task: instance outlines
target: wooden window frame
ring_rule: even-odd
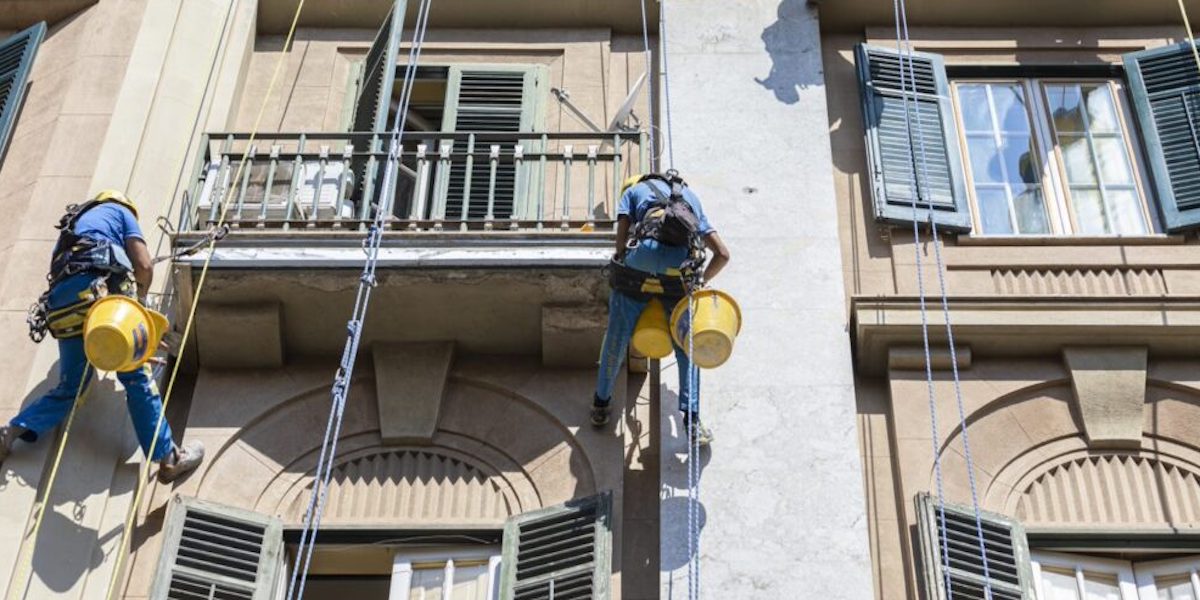
[[[488,566],[489,582],[486,600],[496,600],[499,594],[500,584],[501,549],[495,546],[470,548],[449,548],[433,550],[411,551],[398,550],[393,558],[392,577],[388,600],[410,600],[414,564],[427,563],[444,563],[447,574],[445,581],[453,585],[453,577],[455,561],[468,560],[474,562],[485,561]]]
[[[1084,578],[1086,572],[1109,574],[1117,576],[1119,590],[1123,597],[1122,600],[1138,600],[1134,576],[1133,564],[1129,561],[1106,559],[1083,555],[1075,555],[1036,551],[1031,553],[1031,564],[1035,588],[1038,598],[1046,598],[1043,586],[1042,571],[1044,566],[1073,570],[1077,581],[1077,589],[1081,598],[1087,598],[1084,594]]]

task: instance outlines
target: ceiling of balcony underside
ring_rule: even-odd
[[[1177,2],[1162,0],[982,0],[966,2],[959,0],[906,0],[909,26],[923,27],[1112,27],[1177,25],[1183,30]],[[893,1],[889,0],[818,0],[822,30],[831,31],[855,31],[866,27],[894,25]],[[1190,14],[1200,16],[1200,0],[1185,0]]]
[[[640,33],[642,20],[639,0],[439,0],[433,2],[429,22],[430,28],[441,29],[464,28],[483,29],[607,28],[626,33]],[[344,28],[379,28],[393,0],[306,0],[299,22],[299,27]],[[296,4],[294,0],[260,0],[258,12],[258,30],[264,33],[284,33],[293,19]],[[410,0],[406,20],[410,27],[415,20],[418,2]],[[657,29],[657,19],[652,13],[650,26]],[[657,3],[651,3],[648,7],[653,14],[657,9]]]

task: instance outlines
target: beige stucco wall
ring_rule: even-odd
[[[1108,529],[1135,528],[1164,531],[1200,527],[1192,495],[1200,462],[1200,430],[1186,426],[1200,417],[1200,399],[1188,373],[1195,344],[1169,342],[1188,320],[1161,318],[1137,334],[1139,346],[1128,350],[1150,361],[1139,373],[1073,373],[1062,351],[1072,343],[1100,347],[1120,345],[1118,330],[1139,320],[1121,303],[1162,300],[1153,310],[1183,306],[1197,293],[1195,238],[1160,235],[1121,240],[1096,238],[989,239],[985,237],[946,235],[943,250],[947,291],[959,341],[963,397],[981,508],[1021,519],[1032,532],[1054,528]],[[971,505],[962,437],[937,296],[939,289],[928,231],[915,249],[911,229],[886,227],[874,221],[858,84],[852,48],[859,42],[895,47],[890,28],[824,35],[823,52],[845,286],[852,306],[905,306],[916,319],[917,251],[924,262],[926,291],[930,294],[938,438],[933,440],[918,323],[901,332],[893,312],[863,327],[869,307],[856,311],[858,421],[877,599],[918,599],[914,496],[938,489],[932,460],[935,444],[941,460],[947,501]],[[1123,53],[1173,42],[1179,28],[1027,29],[1016,39],[1008,30],[915,28],[913,35],[915,49],[943,54],[948,65],[1117,63]],[[1132,423],[1095,423],[1096,415],[1118,415],[1094,407],[1115,389],[1136,390],[1117,401],[1143,416]],[[1091,433],[1130,427],[1139,434],[1119,444],[1088,438]],[[1069,315],[1090,303],[1097,312],[1097,326]],[[977,321],[970,314],[977,309],[989,316]]]
[[[158,215],[169,214],[178,181],[190,155],[187,142],[214,112],[224,122],[237,89],[239,55],[246,46],[245,29],[234,26],[230,0],[103,0],[51,26],[33,67],[29,90],[0,173],[0,197],[8,204],[4,235],[10,241],[0,249],[0,295],[4,300],[0,338],[11,351],[0,369],[0,404],[5,420],[55,382],[57,353],[51,340],[34,349],[25,337],[24,310],[42,292],[46,261],[56,233],[53,227],[66,204],[81,201],[102,187],[127,189],[139,204],[141,223],[153,253],[163,251],[162,234],[153,226]],[[110,374],[94,385],[77,415],[32,559],[28,555],[35,542],[25,538],[35,497],[57,437],[51,434],[32,447],[22,443],[2,467],[0,492],[0,578],[6,591],[28,591],[28,597],[103,598],[123,531],[124,517],[141,459],[125,409],[123,393]],[[254,1],[242,1],[237,12],[253,27]],[[164,289],[165,269],[158,276],[155,290]]]
[[[614,491],[614,548],[621,548],[624,457],[622,450],[623,425],[600,431],[585,425],[579,399],[588,397],[595,378],[591,369],[544,369],[537,360],[503,356],[461,355],[452,363],[436,429],[428,444],[388,445],[380,440],[380,387],[369,364],[358,367],[349,397],[338,450],[339,464],[394,452],[431,453],[457,461],[464,467],[413,467],[407,471],[400,465],[375,477],[337,476],[340,498],[357,498],[355,508],[344,507],[335,499],[326,513],[325,529],[372,526],[386,528],[471,527],[500,528],[507,516],[610,490]],[[299,361],[280,369],[201,369],[190,399],[188,437],[204,441],[210,457],[198,472],[176,487],[154,485],[143,536],[149,541],[138,546],[126,598],[144,598],[157,563],[161,539],[156,533],[171,495],[178,493],[280,517],[287,526],[299,526],[320,447],[329,403],[329,362]],[[483,512],[462,509],[481,492],[463,473],[484,477],[496,490],[497,505]],[[388,491],[419,477],[426,502],[417,507]],[[614,553],[614,589],[620,589],[621,552]]]

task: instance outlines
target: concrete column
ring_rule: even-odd
[[[664,0],[674,160],[668,146],[663,167],[673,163],[702,199],[709,218],[732,250],[731,266],[713,285],[736,296],[745,320],[733,358],[720,369],[702,373],[701,415],[717,437],[712,449],[701,454],[701,594],[707,598],[810,598],[859,600],[872,597],[861,471],[856,439],[854,392],[838,232],[817,13],[802,0],[719,2],[711,0]],[[676,377],[664,373],[663,415],[662,598],[684,598],[687,592],[686,448],[675,405]]]

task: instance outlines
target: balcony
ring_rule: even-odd
[[[453,340],[472,353],[541,354],[547,364],[585,364],[593,362],[603,330],[603,302],[607,289],[598,271],[612,253],[615,205],[624,177],[645,170],[650,158],[645,134],[407,132],[392,174],[386,174],[388,134],[356,133],[270,133],[251,138],[247,133],[211,134],[205,137],[192,180],[176,220],[175,248],[196,244],[219,221],[230,229],[214,250],[197,328],[201,363],[245,362],[228,332],[205,328],[205,323],[251,322],[241,335],[273,341],[263,364],[276,364],[285,353],[320,355],[338,352],[344,339],[343,322],[331,315],[349,315],[364,258],[362,247],[366,229],[382,213],[383,230],[379,279],[368,338],[393,341]],[[204,251],[176,262],[176,282],[187,299],[208,253]]]

